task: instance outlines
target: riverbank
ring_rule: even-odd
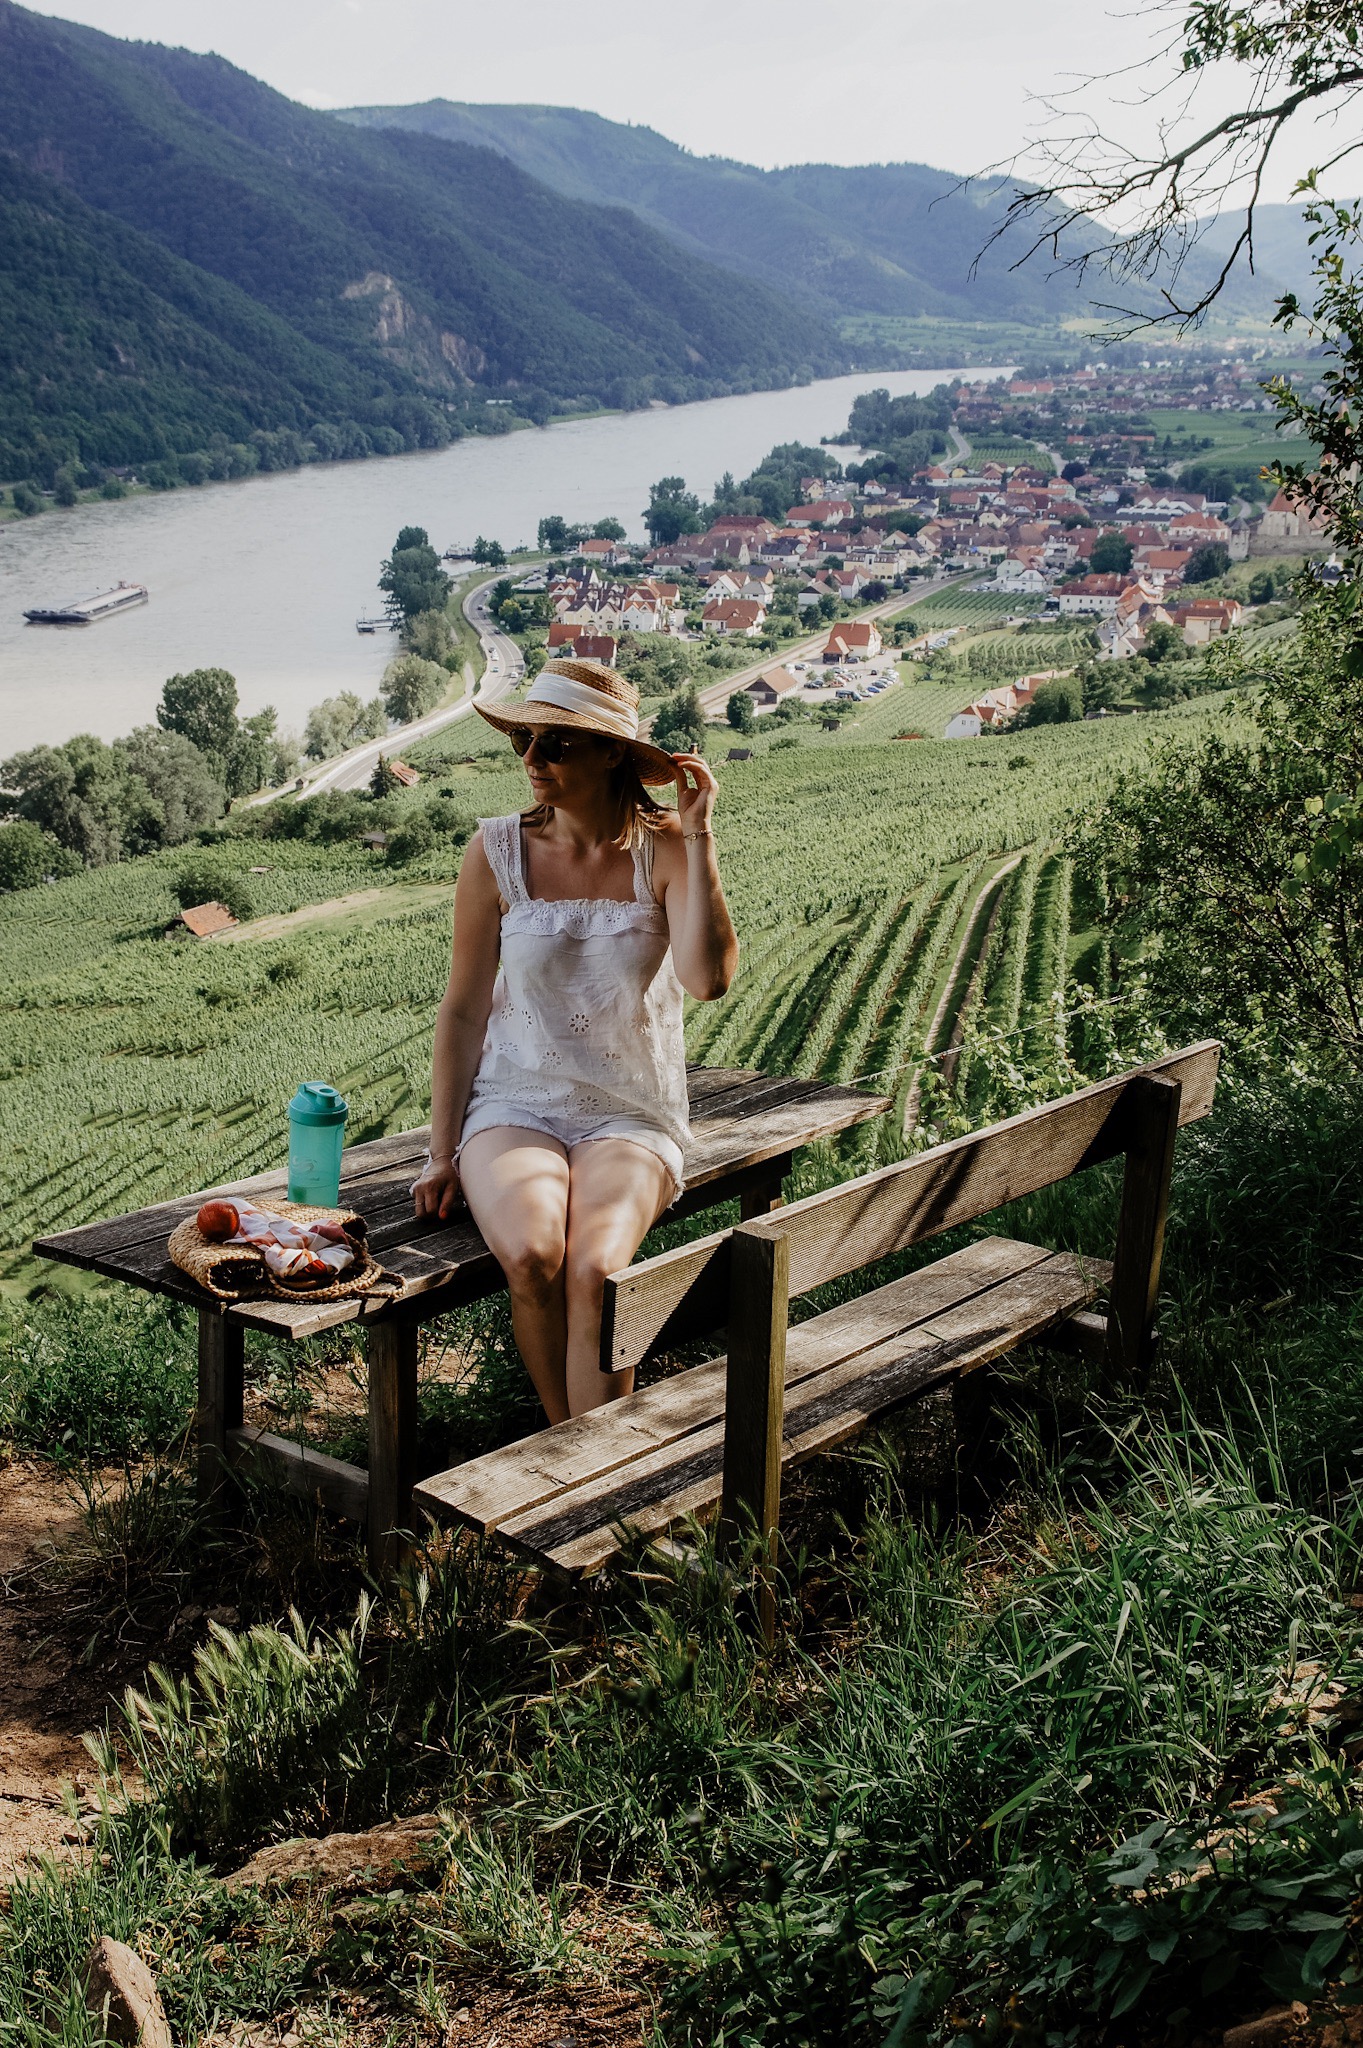
[[[392,649],[386,635],[359,636],[354,621],[383,608],[375,574],[399,527],[422,524],[439,549],[481,530],[510,547],[533,542],[539,518],[550,512],[588,524],[610,513],[638,540],[650,483],[676,473],[707,498],[725,469],[741,475],[779,442],[819,440],[844,428],[854,397],[877,384],[903,394],[927,392],[959,370],[947,364],[932,370],[865,374],[686,406],[557,422],[539,433],[468,438],[442,449],[365,463],[335,463],[84,506],[79,519],[36,518],[6,525],[0,550],[0,706],[10,751],[88,731],[108,740],[152,719],[166,677],[200,666],[225,666],[236,678],[244,715],[273,703],[283,726],[300,729],[311,706],[345,688],[370,699]],[[145,582],[151,603],[96,627],[65,632],[24,626],[26,607],[122,580]],[[969,372],[980,379],[1003,372],[987,367]]]

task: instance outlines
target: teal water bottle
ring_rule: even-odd
[[[336,1089],[322,1082],[304,1082],[288,1106],[290,1133],[288,1168],[288,1200],[301,1204],[325,1207],[338,1207],[340,1170],[348,1104]]]

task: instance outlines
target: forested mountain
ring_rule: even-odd
[[[641,402],[653,394],[677,399],[776,384],[842,367],[842,350],[824,319],[756,281],[742,286],[621,207],[567,199],[487,149],[419,134],[367,133],[295,104],[219,58],[118,39],[0,3],[0,476],[49,475],[59,462],[140,463],[271,432],[305,436],[318,454],[440,443],[488,395],[517,397],[532,417],[545,417],[555,401]]]
[[[436,99],[416,106],[347,109],[340,119],[369,128],[403,129],[500,150],[520,168],[571,198],[622,203],[682,246],[803,298],[811,308],[830,315],[863,312],[1025,322],[1049,327],[1092,313],[1086,295],[1068,273],[1052,273],[1040,258],[1012,270],[1028,244],[1016,231],[986,247],[1002,208],[1005,187],[909,162],[851,167],[811,164],[769,171],[719,157],[697,158],[649,128],[618,123],[562,106],[468,105]]]

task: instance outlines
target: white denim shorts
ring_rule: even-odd
[[[530,1112],[518,1104],[482,1099],[473,1106],[466,1117],[455,1157],[456,1162],[471,1137],[485,1130],[502,1127],[537,1131],[556,1139],[568,1153],[577,1145],[610,1139],[625,1140],[655,1154],[663,1161],[673,1180],[672,1202],[678,1198],[684,1188],[684,1162],[681,1148],[669,1134],[641,1119],[619,1116],[595,1122],[554,1113]]]

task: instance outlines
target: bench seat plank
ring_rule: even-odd
[[[1103,1282],[1105,1266],[1054,1253],[988,1292],[983,1316],[978,1301],[962,1303],[948,1315],[898,1332],[853,1359],[831,1361],[788,1388],[783,1423],[782,1468],[833,1448],[946,1377],[964,1375],[1033,1338],[1094,1299]],[[562,1499],[502,1524],[499,1536],[535,1561],[574,1576],[597,1570],[619,1552],[625,1530],[653,1536],[718,1500],[722,1485],[724,1423],[720,1420],[610,1477],[572,1490]]]
[[[620,1548],[612,1529],[624,1520],[652,1534],[718,1497],[722,1471],[725,1364],[721,1358],[690,1369],[611,1408],[569,1421],[420,1484],[415,1502],[435,1515],[499,1534],[536,1558],[572,1572],[593,1569]],[[788,1337],[785,1461],[810,1456],[864,1427],[867,1418],[909,1397],[930,1376],[984,1362],[1096,1298],[1110,1270],[1104,1262],[1087,1262],[995,1236],[792,1329]]]
[[[723,1417],[725,1405],[725,1360],[721,1357],[682,1371],[631,1396],[549,1428],[423,1481],[419,1496],[486,1533],[575,1485],[594,1480]],[[893,1332],[945,1311],[1049,1255],[1036,1247],[994,1236],[790,1330],[787,1341],[787,1386],[836,1358],[850,1358]]]

